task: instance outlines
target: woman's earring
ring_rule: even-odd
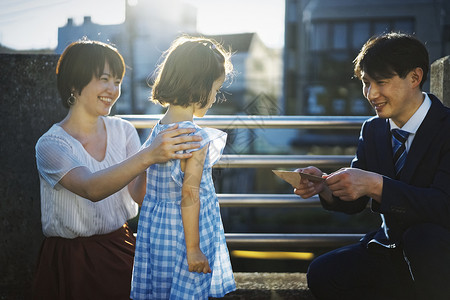
[[[69,106],[73,106],[75,103],[76,102],[76,98],[72,92],[71,93],[71,94],[69,98],[67,100],[67,104],[68,102]]]

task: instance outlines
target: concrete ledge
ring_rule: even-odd
[[[244,300],[248,299],[253,300],[265,300],[263,299],[279,300],[302,299],[311,300],[315,299],[307,288],[306,277],[306,273],[242,273],[238,272],[234,273],[237,287],[236,291],[226,295],[223,299]]]

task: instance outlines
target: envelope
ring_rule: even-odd
[[[302,178],[307,179],[311,181],[318,182],[324,181],[325,179],[321,177],[313,175],[300,172],[290,171],[272,170],[275,174],[293,186],[294,188],[298,188],[300,181]]]

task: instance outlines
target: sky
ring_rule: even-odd
[[[19,50],[56,48],[57,44],[57,37],[58,27],[64,26],[69,18],[73,18],[75,26],[83,23],[84,16],[91,16],[94,23],[103,24],[119,24],[125,21],[125,0],[0,0],[0,45]],[[204,34],[223,34],[245,32],[256,32],[267,46],[274,48],[282,48],[284,43],[284,0],[180,0],[196,6],[198,11],[197,20],[197,30]],[[152,0],[156,2],[165,0]],[[220,14],[221,18],[216,17]]]

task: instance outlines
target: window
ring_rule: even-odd
[[[290,8],[287,10],[286,19],[288,22],[297,22],[298,20],[298,14],[297,9],[298,11],[298,5],[297,1],[291,1],[288,3],[285,4]]]
[[[297,23],[293,23],[291,22],[286,24],[286,33],[288,34],[288,38],[286,42],[286,47],[290,49],[296,49],[298,40],[297,39],[298,36]]]
[[[324,92],[320,94],[321,104],[325,114],[363,114],[371,112],[371,108],[359,99],[361,93],[359,85],[355,86],[355,81],[352,80],[353,70],[352,62],[365,42],[372,36],[393,31],[399,31],[407,33],[413,33],[414,27],[414,18],[387,18],[365,19],[344,19],[319,20],[310,24],[309,39],[308,51],[305,57],[307,71],[303,74],[306,86],[323,86]],[[317,107],[308,102],[310,110],[308,112],[312,114],[318,113]],[[337,92],[342,89],[348,90],[347,96],[343,96]],[[352,102],[353,106],[346,106]]]
[[[313,24],[311,32],[310,39],[311,43],[310,44],[311,50],[327,50],[328,31],[328,27],[326,23],[322,22],[322,23]]]
[[[393,22],[393,30],[411,34],[414,32],[414,24],[413,20],[398,20]]]
[[[389,32],[390,30],[390,26],[389,22],[385,21],[377,21],[373,23],[373,29],[374,27],[373,34],[373,35],[377,35]]]
[[[345,23],[335,23],[333,27],[333,48],[336,49],[346,49],[348,48],[347,43],[347,39],[348,33],[347,24]]]
[[[362,21],[358,21],[353,23],[352,42],[352,48],[355,49],[360,49],[370,36],[370,23],[366,21],[366,22]]]
[[[344,50],[351,50],[349,49],[359,50],[362,46],[371,36],[393,31],[398,31],[406,33],[414,33],[414,23],[413,19],[397,19],[395,20],[370,20],[366,21],[358,20],[350,20],[347,22],[336,22],[332,21],[328,22],[323,21],[312,24],[312,28],[310,38],[310,50],[317,51]]]

